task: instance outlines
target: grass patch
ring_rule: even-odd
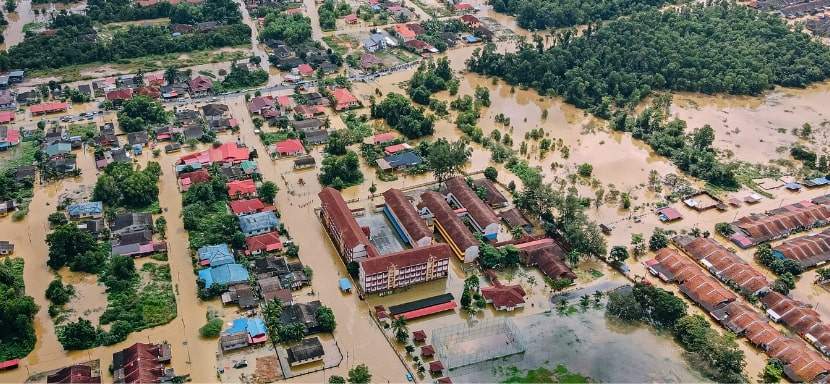
[[[279,132],[264,132],[260,134],[260,138],[264,145],[270,145],[277,142],[288,139],[289,132],[281,131]]]
[[[80,136],[84,138],[93,138],[97,131],[97,126],[94,122],[92,123],[76,123],[68,125],[69,136]]]
[[[23,165],[31,165],[35,160],[35,154],[37,153],[38,149],[34,141],[22,141],[19,145],[7,151],[11,155],[11,159],[0,162],[0,171],[6,172],[5,171],[16,168]]]
[[[46,23],[40,22],[34,21],[36,22],[30,22],[25,24],[22,28],[22,33],[25,35],[30,32],[33,32],[45,27]]]
[[[214,63],[247,59],[250,55],[250,45],[244,45],[224,48],[220,51],[214,50],[195,51],[186,53],[172,53],[160,55],[154,55],[131,59],[125,59],[114,63],[100,62],[71,66],[55,69],[44,69],[31,71],[31,77],[35,78],[42,77],[57,77],[63,82],[70,82],[93,79],[103,75],[97,75],[83,74],[98,68],[110,68],[115,72],[108,75],[135,73],[140,69],[146,72],[161,70],[171,67],[179,68]]]
[[[342,56],[346,54],[348,50],[348,48],[340,44],[340,39],[334,36],[324,36],[322,39],[333,51]]]
[[[576,372],[572,372],[565,366],[559,363],[553,371],[543,367],[538,368],[534,370],[529,370],[525,375],[521,375],[516,367],[511,367],[505,370],[511,375],[501,383],[589,383],[591,379]]]

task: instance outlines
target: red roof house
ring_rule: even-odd
[[[426,358],[434,356],[435,353],[434,348],[432,345],[425,345],[421,347],[421,351],[420,353],[422,358]]]
[[[7,124],[14,121],[17,114],[13,111],[2,111],[4,112],[0,112],[0,124]]]
[[[525,303],[524,297],[526,293],[520,285],[504,286],[499,285],[499,286],[481,288],[481,293],[487,303],[492,303],[497,310],[502,310],[511,311],[517,308],[523,307]]]
[[[101,376],[93,376],[92,368],[87,365],[77,364],[71,366],[65,367],[52,374],[47,376],[46,383],[70,383],[74,384],[89,383],[101,383]]]
[[[235,180],[227,183],[226,185],[228,189],[228,194],[231,199],[249,198],[257,195],[257,189],[255,184],[252,179],[246,179],[244,180]]]
[[[205,76],[200,75],[192,79],[188,82],[189,89],[191,94],[197,96],[206,94],[211,91],[212,87],[212,80]]]
[[[262,252],[274,252],[282,249],[283,245],[278,232],[269,232],[262,234],[246,238],[246,254],[258,254]]]
[[[151,86],[155,86],[157,87],[162,86],[166,83],[163,73],[159,72],[157,73],[145,74],[144,79],[145,83]]]
[[[358,100],[348,89],[344,88],[336,88],[333,93],[336,103],[335,108],[336,112],[354,107],[358,107],[360,104]]]
[[[479,19],[472,15],[467,14],[460,17],[461,21],[465,23],[467,25],[472,28],[479,27],[480,23]]]
[[[410,29],[407,25],[403,24],[398,24],[394,26],[395,31],[400,38],[405,41],[408,41],[416,38],[416,33]]]
[[[305,153],[305,149],[302,143],[299,139],[288,139],[279,142],[275,144],[274,148],[276,153],[280,156],[297,156]]]
[[[384,148],[384,152],[388,155],[391,155],[398,152],[412,148],[409,144],[405,143],[401,143]]]
[[[231,200],[228,204],[233,214],[239,216],[243,215],[256,213],[261,212],[265,210],[265,204],[261,200],[257,198],[251,199],[245,199]]]
[[[262,114],[266,110],[273,108],[275,104],[275,100],[270,96],[259,96],[253,98],[248,104],[248,108],[250,113],[255,114]]]
[[[123,101],[131,99],[133,96],[133,90],[130,88],[120,88],[122,89],[117,89],[106,93],[106,99],[110,101]]]
[[[393,132],[386,132],[384,133],[380,133],[370,137],[366,139],[366,144],[372,144],[376,145],[388,143],[396,139],[399,136]]]
[[[471,4],[467,3],[457,3],[459,4],[455,4],[454,9],[457,11],[469,11],[473,9],[473,7]]]
[[[69,107],[69,103],[57,102],[47,102],[45,103],[35,104],[30,107],[30,110],[33,116],[36,115],[55,113],[67,111]]]
[[[183,173],[178,176],[178,180],[180,187],[183,192],[187,191],[192,185],[209,181],[211,177],[208,171],[204,169],[200,169],[191,172],[187,172]]]
[[[227,163],[238,163],[249,159],[249,151],[247,147],[237,145],[236,143],[225,143],[217,147],[211,148],[207,150],[186,155],[179,159],[179,164],[209,164],[214,162]]]
[[[344,17],[344,21],[348,24],[357,24],[358,20],[358,18],[356,14],[352,13]]]
[[[305,63],[300,65],[297,68],[298,72],[301,76],[308,77],[312,76],[314,74],[314,70],[309,64]]]

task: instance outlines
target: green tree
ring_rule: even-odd
[[[97,341],[98,337],[98,332],[90,321],[79,317],[77,321],[68,323],[59,327],[57,331],[57,336],[59,341],[65,350],[80,350],[92,348],[98,345]]]
[[[48,220],[50,224],[50,226],[55,227],[69,223],[68,222],[68,220],[65,214],[61,212],[53,212],[48,216]]]
[[[336,327],[336,321],[333,312],[330,308],[325,306],[321,306],[317,311],[315,317],[320,327],[323,332],[333,332]]]
[[[341,376],[335,375],[333,375],[329,377],[328,382],[330,384],[346,384],[346,379]]]
[[[623,263],[627,260],[629,256],[627,248],[623,246],[614,246],[611,250],[609,256],[609,261],[613,264],[618,265]]]
[[[368,368],[365,364],[359,364],[349,370],[348,375],[348,382],[351,384],[367,384],[371,382],[372,376]]]
[[[60,279],[56,278],[49,284],[45,292],[45,296],[52,304],[60,306],[68,303],[71,298],[74,294],[74,287],[71,285],[64,285]]]
[[[484,176],[489,180],[494,182],[497,180],[498,176],[498,172],[495,167],[489,166],[484,170]]]
[[[258,196],[265,202],[269,204],[274,204],[275,198],[278,188],[276,184],[270,181],[264,181],[258,189]]]
[[[468,161],[471,154],[471,151],[463,141],[450,142],[443,138],[440,138],[431,145],[426,159],[429,167],[432,170],[436,180],[440,183],[453,176],[459,174]]]
[[[145,129],[149,126],[167,123],[170,117],[162,105],[149,97],[143,96],[136,96],[124,103],[121,110],[118,114],[118,120],[122,130],[129,132],[137,132]]]
[[[405,342],[409,335],[407,323],[406,319],[402,316],[398,316],[393,318],[392,323],[392,329],[395,334],[397,340],[402,343]]]
[[[155,224],[155,229],[156,231],[162,239],[166,239],[167,222],[165,217],[164,216],[160,216],[156,219]]]
[[[49,258],[46,263],[53,269],[59,269],[66,265],[72,265],[80,256],[97,250],[97,244],[89,232],[83,230],[72,224],[65,224],[58,227],[51,233],[46,236],[46,242],[49,246]],[[88,272],[95,272],[96,270],[82,270]]]
[[[200,336],[204,338],[214,338],[219,337],[224,323],[221,318],[214,317],[207,321],[207,323],[199,329]]]
[[[767,362],[761,375],[764,383],[779,383],[784,375],[784,367],[783,363],[779,360],[775,358],[770,358]]]
[[[653,233],[649,240],[649,248],[651,251],[655,251],[659,250],[668,246],[669,241],[667,236],[663,230],[656,228]]]
[[[633,251],[634,257],[639,257],[645,254],[646,248],[644,238],[642,234],[638,233],[631,234],[631,244]]]

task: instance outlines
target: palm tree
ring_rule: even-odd
[[[405,341],[408,336],[408,331],[406,319],[402,316],[398,316],[393,319],[392,324],[392,328],[398,341],[402,342]]]

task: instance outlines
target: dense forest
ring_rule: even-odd
[[[776,85],[799,87],[830,77],[830,49],[805,34],[793,31],[779,18],[739,5],[721,2],[709,6],[691,5],[665,12],[647,11],[613,21],[599,27],[589,26],[581,37],[570,31],[556,34],[552,46],[546,49],[540,37],[533,43],[522,43],[517,52],[501,54],[491,45],[476,51],[467,63],[468,69],[481,74],[501,77],[513,84],[531,87],[542,93],[562,96],[566,101],[602,117],[609,117],[614,105],[619,107],[635,104],[654,90],[676,90],[708,93],[757,94]]]
[[[184,2],[173,6],[167,1],[149,6],[140,6],[129,0],[89,0],[87,4],[86,15],[95,21],[104,23],[141,20],[169,17],[172,23],[192,24],[197,22],[212,21],[218,21],[228,24],[241,23],[241,15],[237,3],[231,0],[207,0],[197,5],[189,4]]]
[[[289,15],[280,13],[271,13],[264,20],[264,25],[259,34],[260,41],[265,41],[271,39],[278,40],[282,40],[289,44],[301,44],[311,39],[312,30],[310,19],[300,14]]]
[[[673,2],[668,0],[607,0],[593,1],[571,0],[490,0],[489,2],[497,12],[510,14],[517,16],[517,22],[521,27],[532,30],[551,28],[569,27],[602,20],[610,20],[619,16],[654,8]]]
[[[113,62],[119,60],[158,54],[179,53],[239,45],[249,43],[251,31],[247,25],[241,24],[224,25],[210,32],[189,34],[174,37],[166,27],[150,26],[133,26],[114,34],[110,42],[98,37],[88,18],[76,15],[70,18],[57,17],[51,26],[57,29],[55,36],[38,35],[33,36],[12,47],[6,52],[0,53],[0,68],[5,70],[12,67],[18,68],[35,69],[60,68],[65,66],[98,62]]]

